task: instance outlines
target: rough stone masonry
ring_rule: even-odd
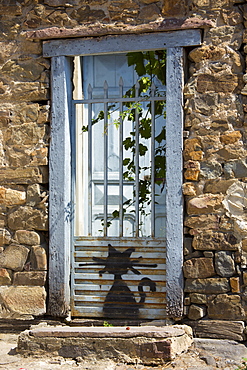
[[[184,92],[185,102],[184,178],[183,191],[185,199],[184,240],[184,275],[185,279],[184,320],[197,328],[206,326],[208,335],[214,336],[212,322],[217,324],[218,334],[228,338],[234,332],[239,339],[243,339],[247,314],[247,160],[247,74],[245,69],[247,49],[247,3],[243,0],[114,0],[70,0],[0,0],[0,179],[0,318],[25,318],[43,315],[46,311],[46,291],[47,257],[49,249],[48,222],[48,160],[50,107],[49,94],[50,89],[49,78],[50,69],[49,60],[42,57],[42,41],[27,36],[28,31],[44,30],[53,26],[64,31],[81,26],[118,25],[127,32],[132,28],[138,30],[156,22],[175,18],[182,23],[189,19],[198,19],[211,26],[204,27],[202,46],[188,50],[188,74]]]

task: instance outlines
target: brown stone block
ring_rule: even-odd
[[[233,144],[241,139],[242,136],[240,131],[234,131],[227,133],[220,136],[220,139],[222,143],[227,144]]]
[[[211,338],[228,340],[241,341],[245,340],[245,336],[244,332],[245,326],[243,321],[238,321],[216,320],[203,320],[195,322],[191,322],[187,323],[192,327],[195,337],[204,338]]]
[[[0,299],[3,304],[8,308],[9,312],[13,314],[26,315],[34,315],[36,316],[45,314],[46,310],[45,301],[46,297],[46,293],[44,287],[32,286],[2,286],[0,289]]]
[[[209,318],[222,320],[245,320],[246,318],[246,314],[244,309],[241,303],[241,299],[239,295],[238,295],[219,294],[221,295],[210,297],[208,301],[208,314]]]
[[[158,6],[155,4],[151,4],[141,8],[139,15],[139,18],[143,20],[144,19],[150,21],[154,20],[158,18],[160,14],[160,10]]]
[[[11,240],[11,236],[10,232],[6,229],[2,228],[1,230],[0,228],[0,247],[5,246],[3,245],[7,245],[9,244]]]
[[[231,277],[230,280],[230,284],[232,293],[240,293],[240,284],[239,277]]]
[[[5,249],[0,255],[0,268],[4,268],[13,270],[14,271],[21,271],[26,263],[29,252],[29,249],[21,245],[12,244],[5,248]]]
[[[223,179],[212,179],[205,181],[204,192],[206,193],[210,193],[215,194],[219,193],[226,194],[227,189],[235,182],[238,180],[234,179],[231,179],[227,180]]]
[[[219,195],[215,194],[203,194],[189,200],[187,206],[187,212],[189,215],[196,214],[206,214],[215,212],[220,209],[222,208],[222,202],[224,198],[224,196],[220,194]]]
[[[176,17],[181,16],[185,16],[187,13],[187,6],[185,1],[183,0],[165,0],[164,3],[162,10],[162,15],[165,17],[170,17],[174,16]]]
[[[20,82],[21,81],[27,81],[27,82],[39,80],[41,77],[41,73],[44,71],[45,67],[40,63],[40,59],[38,58],[34,61],[33,59],[29,59],[22,61],[23,60],[18,61],[12,60],[9,59],[2,67],[1,70],[1,74],[6,78]]]
[[[31,101],[29,102],[40,101],[49,99],[49,92],[47,88],[47,85],[40,82],[11,82],[7,85],[0,86],[0,95],[2,101],[10,102],[14,101],[23,102]]]
[[[183,191],[183,194],[189,196],[195,196],[196,194],[196,189],[195,184],[191,183],[184,183],[182,187]]]
[[[7,109],[7,111],[0,111],[0,127],[5,128],[7,127],[10,121],[10,113]]]
[[[205,294],[195,293],[191,293],[190,296],[191,303],[202,304],[206,304],[207,302],[207,296]]]
[[[189,308],[188,318],[192,320],[198,320],[202,318],[206,315],[206,307],[204,306],[199,306],[192,304]]]
[[[208,231],[209,232],[204,232],[198,233],[194,238],[192,244],[195,250],[217,250],[219,251],[226,250],[232,251],[230,250],[238,250],[239,244],[236,238],[233,234],[229,233],[224,233]]]
[[[200,172],[201,171],[192,169],[188,169],[184,172],[184,176],[186,180],[194,181],[198,181],[199,179]]]
[[[22,9],[20,5],[14,5],[16,4],[10,5],[6,5],[2,3],[2,0],[0,3],[1,11],[1,15],[6,16],[20,16],[22,13]]]
[[[184,223],[184,225],[190,228],[196,229],[200,231],[200,230],[204,229],[208,230],[209,229],[218,230],[219,228],[219,219],[220,219],[218,215],[214,215],[208,214],[208,215],[188,216],[186,216]]]
[[[192,139],[186,139],[184,143],[184,153],[183,151],[185,161],[191,160],[195,161],[202,160],[203,156],[202,148],[200,139],[194,138]]]
[[[13,205],[17,205],[24,204],[26,200],[26,191],[22,191],[4,187],[0,186],[0,204],[8,206]]]
[[[30,164],[34,166],[43,165],[48,165],[48,148],[46,147],[44,148],[39,148],[31,152],[31,162]]]
[[[247,239],[243,239],[242,242],[242,250],[245,252],[247,252]]]
[[[15,234],[15,238],[19,244],[29,245],[33,246],[39,244],[40,242],[40,238],[39,234],[33,231],[21,230],[17,230]]]
[[[243,272],[243,282],[244,286],[247,286],[247,272]]]
[[[0,183],[3,184],[22,184],[43,183],[48,183],[48,168],[40,166],[41,167],[35,167],[13,168],[0,168]]]
[[[194,293],[213,294],[226,293],[230,291],[230,286],[227,278],[208,278],[204,279],[186,279],[185,283],[185,287],[184,291],[188,293]]]
[[[19,145],[23,146],[34,145],[47,142],[47,125],[38,125],[35,123],[26,123],[26,124],[18,126],[13,126],[4,131],[3,135],[3,139],[6,145],[10,146]]]
[[[214,276],[216,274],[215,271],[214,267],[213,260],[212,258],[207,258],[204,257],[200,258],[193,258],[185,262],[183,267],[184,277],[187,278],[206,278]]]
[[[46,251],[43,247],[38,245],[39,246],[32,246],[31,250],[30,259],[32,269],[39,270],[43,270],[41,271],[47,270],[47,258]]]
[[[14,273],[13,284],[13,285],[34,286],[43,286],[45,285],[46,277],[46,272],[44,271],[25,271],[23,272],[18,272]]]
[[[202,74],[198,76],[197,83],[197,91],[201,93],[211,92],[209,91],[215,92],[232,93],[237,88],[238,84],[238,76],[233,74],[217,75]]]
[[[38,209],[33,208],[28,206],[22,206],[8,215],[8,226],[13,230],[21,230],[25,229],[30,230],[48,230],[48,218],[47,214],[44,210]]]
[[[11,285],[11,276],[10,276],[8,271],[6,269],[2,268],[0,268],[0,285]]]
[[[225,56],[226,50],[224,47],[217,46],[211,45],[204,45],[202,46],[194,49],[189,53],[189,57],[193,62],[197,63],[206,60],[210,60],[214,61],[221,60]]]

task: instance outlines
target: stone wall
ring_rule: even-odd
[[[184,249],[185,303],[184,318],[193,321],[203,319],[237,321],[247,321],[247,184],[247,164],[246,160],[247,146],[247,76],[245,66],[247,34],[245,30],[247,22],[247,5],[244,0],[173,0],[169,1],[155,0],[83,0],[19,0],[0,0],[1,13],[0,28],[0,93],[1,97],[0,116],[0,236],[0,317],[16,317],[28,315],[40,315],[45,313],[45,284],[47,268],[46,258],[48,238],[47,233],[47,198],[48,178],[47,159],[49,139],[49,60],[42,57],[42,42],[26,37],[26,31],[55,27],[73,28],[81,25],[108,24],[140,25],[155,21],[174,17],[182,19],[194,17],[212,21],[214,27],[204,29],[202,46],[188,51],[188,79],[185,89],[185,103],[184,182],[183,189],[185,200],[185,238]]]

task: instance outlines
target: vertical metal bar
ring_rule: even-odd
[[[121,101],[119,104],[119,120],[120,124],[119,129],[119,237],[123,237],[123,215],[124,217],[123,208],[123,120],[122,116],[123,110],[123,104]],[[120,77],[119,84],[119,95],[121,99],[123,96],[123,81],[122,77]]]
[[[88,235],[92,237],[92,103],[88,103]],[[88,90],[88,99],[92,99],[92,87],[89,83]]]
[[[154,98],[155,94],[155,90],[156,88],[154,83],[152,83],[151,88],[151,236],[155,238],[155,102]]]
[[[104,101],[104,236],[107,236],[107,226],[108,206],[108,103]],[[106,80],[104,83],[104,99],[108,99],[108,85]]]
[[[136,107],[135,110],[135,236],[138,237],[139,235],[139,116],[138,107]],[[135,97],[137,98],[139,95],[139,91],[140,85],[138,81],[137,82],[135,86]]]

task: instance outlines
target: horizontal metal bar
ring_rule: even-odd
[[[165,101],[166,99],[166,97],[165,96],[161,97],[150,97],[152,96],[145,98],[144,97],[122,98],[117,97],[113,98],[96,98],[80,100],[72,100],[72,103],[75,104],[81,104],[100,103],[114,103],[123,102],[121,103],[128,102],[142,102],[161,101]]]
[[[131,246],[135,247],[144,246],[159,245],[159,247],[163,245],[165,249],[166,241],[167,240],[163,238],[139,237],[140,238],[132,237],[126,237],[122,238],[116,237],[106,237],[108,238],[100,237],[81,237],[79,236],[74,238],[74,244],[80,246],[80,245],[84,246],[87,245],[94,246],[92,245],[99,246],[108,246],[108,242],[112,244],[112,246],[120,247]]]

